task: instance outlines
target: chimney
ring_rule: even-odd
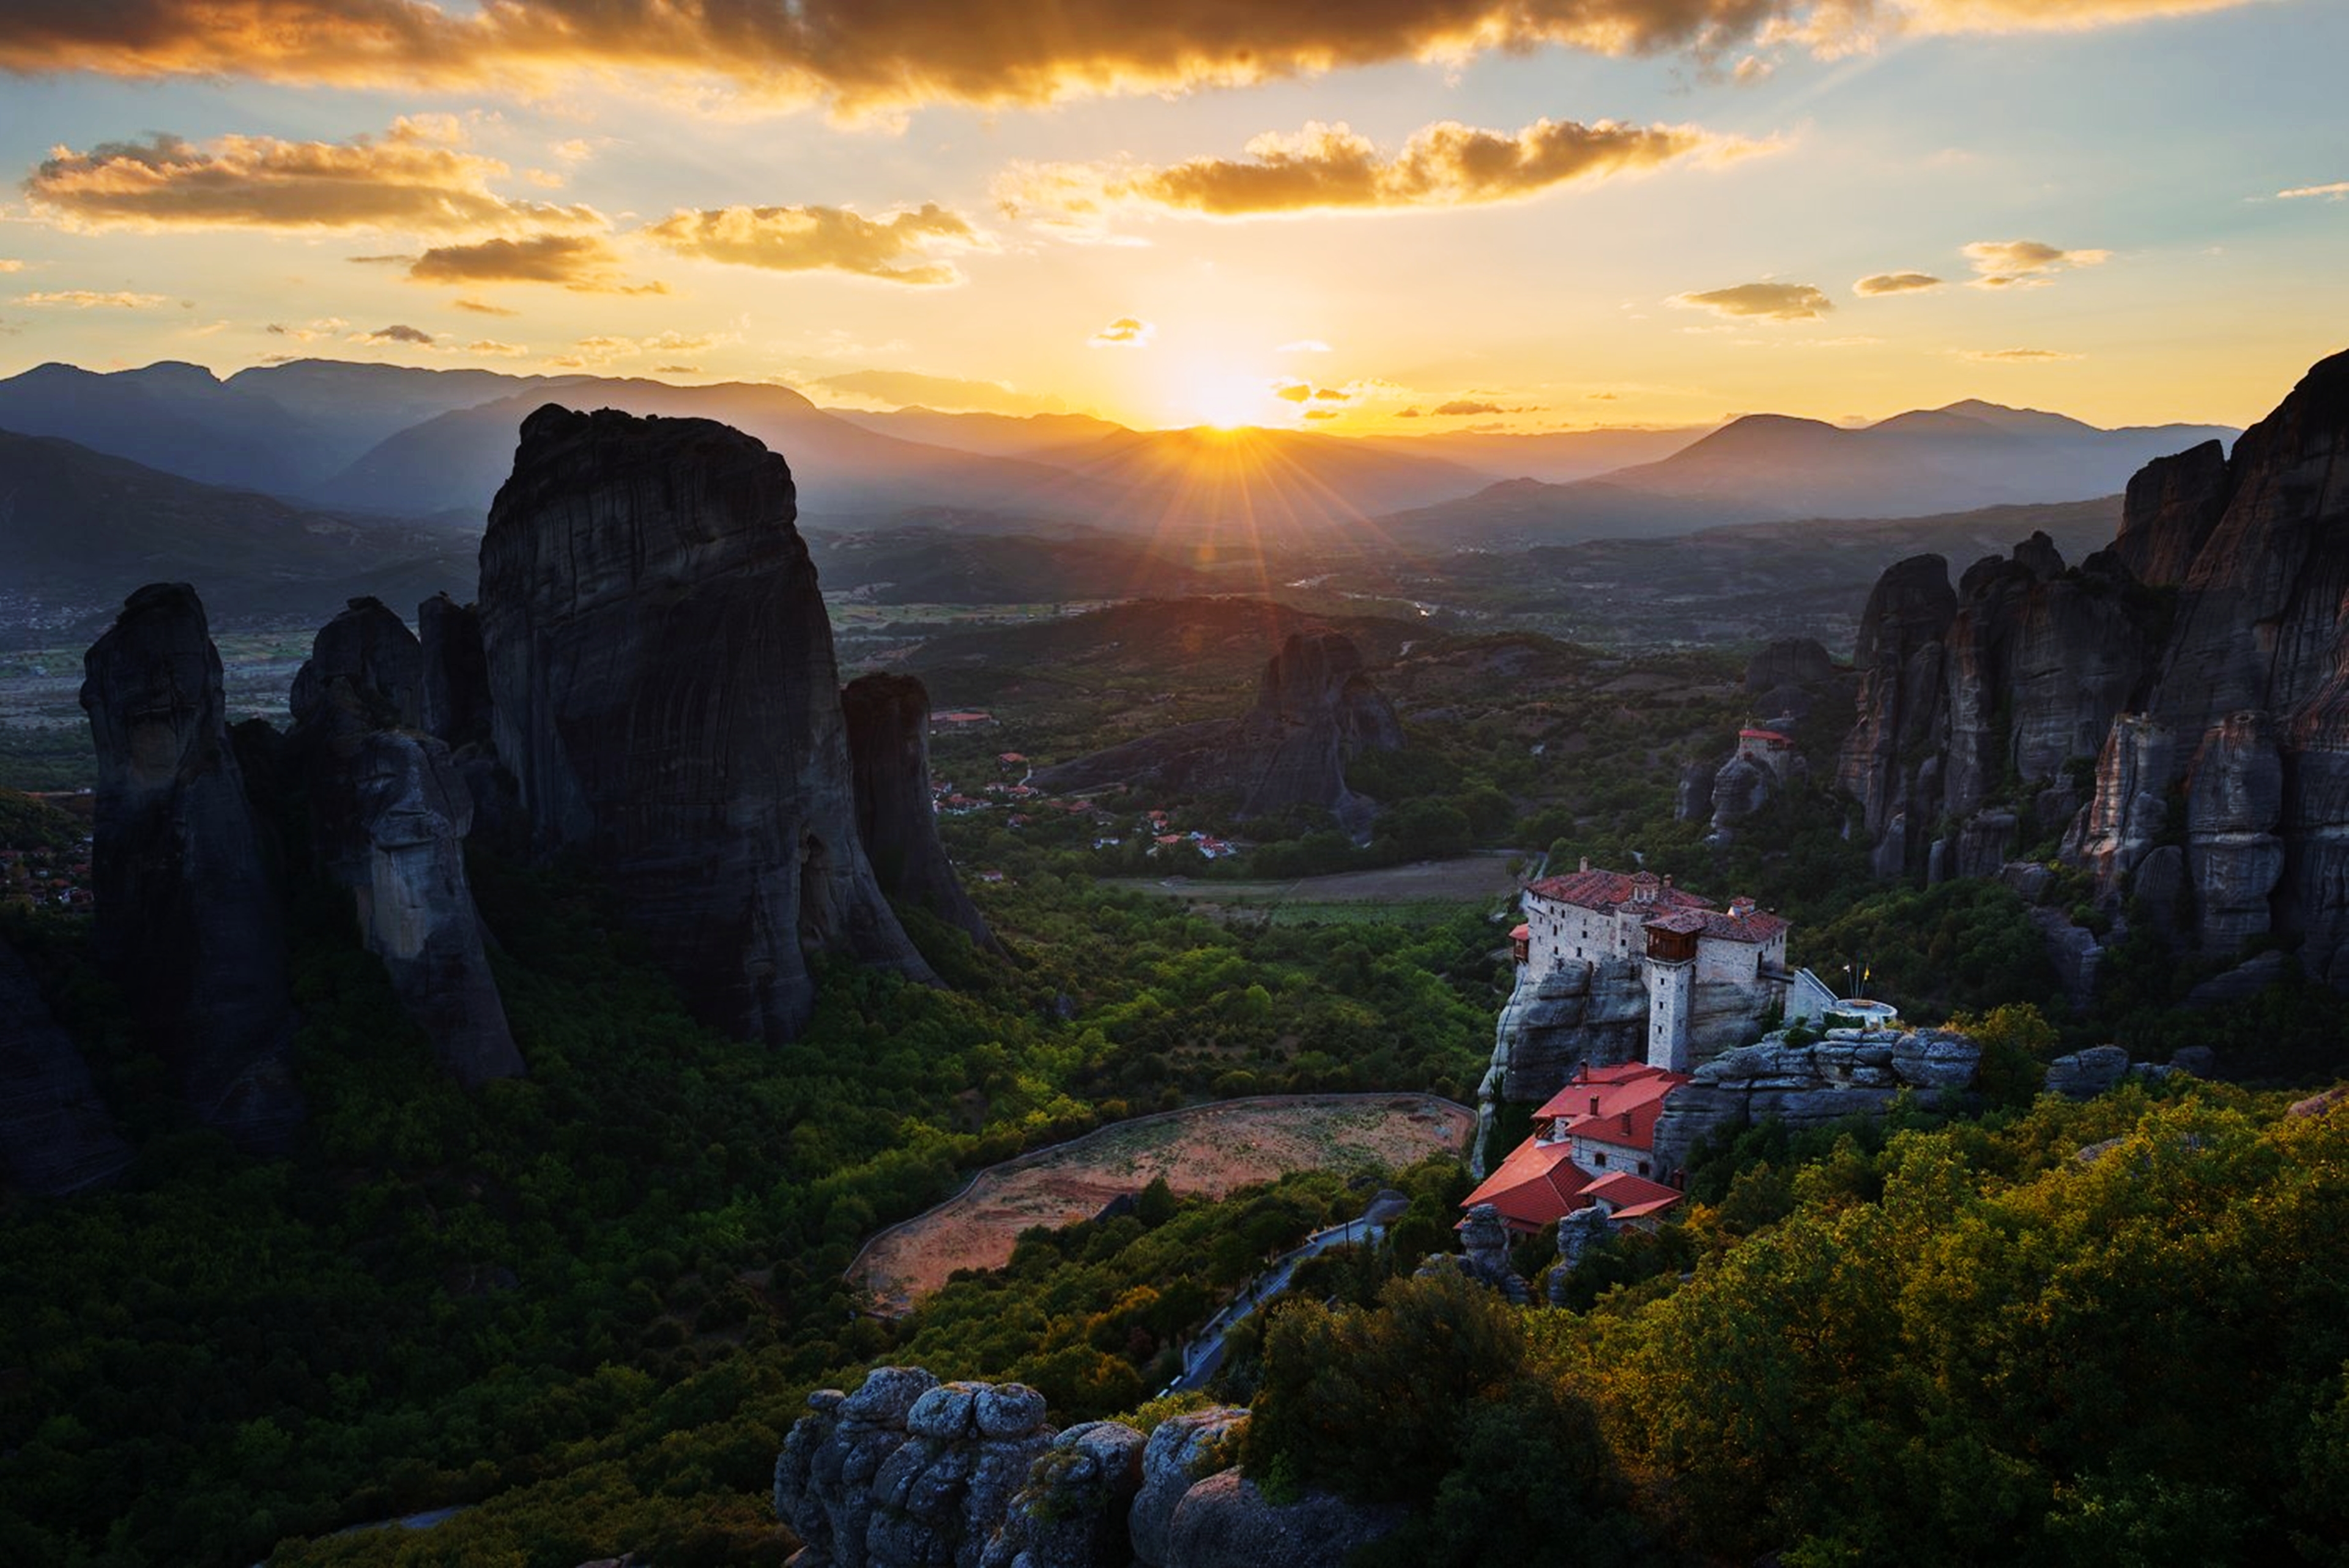
[[[1662,879],[1662,886],[1669,890],[1673,885],[1673,877],[1670,874],[1666,874]]]
[[[1621,1113],[1621,1121],[1623,1132],[1628,1135],[1633,1131],[1633,1116],[1631,1112],[1627,1110]]]
[[[1590,1096],[1589,1105],[1589,1115],[1596,1116],[1599,1111],[1599,1096],[1594,1095]]]
[[[1586,873],[1591,869],[1590,860],[1588,856],[1580,857],[1579,870]]]

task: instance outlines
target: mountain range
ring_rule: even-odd
[[[118,585],[199,574],[222,614],[264,609],[291,594],[307,607],[326,587],[469,555],[525,416],[544,403],[716,419],[755,436],[790,462],[803,517],[848,586],[889,603],[963,592],[974,602],[1103,597],[1158,572],[1160,592],[1216,587],[1186,574],[1248,563],[1680,536],[1723,524],[1820,518],[1904,518],[2113,495],[2145,461],[2236,431],[2189,424],[2106,431],[2060,415],[1969,400],[1852,429],[1773,414],[1748,414],[1717,429],[1476,431],[1358,439],[1278,429],[1134,431],[1086,415],[833,410],[779,384],[678,386],[639,378],[513,375],[305,359],[217,376],[177,361],[106,374],[53,363],[0,380],[0,526],[12,550],[11,621],[110,603]],[[1020,539],[1072,545],[1032,589],[1018,582]],[[924,557],[940,535],[1002,537]],[[838,542],[874,535],[863,551]]]

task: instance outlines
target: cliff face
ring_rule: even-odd
[[[221,664],[199,598],[187,585],[150,585],[131,595],[113,627],[88,651],[80,701],[90,720],[98,765],[93,873],[99,961],[132,1004],[141,1036],[171,1066],[198,1118],[256,1151],[286,1147],[304,1114],[287,1064],[294,1024],[279,903],[225,722]]]
[[[992,933],[960,884],[937,835],[930,783],[927,740],[930,706],[924,683],[913,676],[874,672],[850,682],[840,693],[854,776],[855,811],[859,837],[883,891],[896,900],[912,903],[964,930],[982,949],[996,946]]]
[[[813,1004],[808,957],[828,950],[930,978],[883,896],[862,845],[829,623],[796,519],[793,483],[783,461],[752,439],[712,421],[577,413],[549,405],[525,421],[512,473],[495,498],[482,547],[479,605],[498,753],[513,774],[538,844],[586,853],[611,877],[631,918],[705,1023],[744,1037],[786,1040],[802,1029]]]
[[[0,1167],[9,1185],[43,1196],[60,1196],[109,1183],[129,1163],[130,1154],[97,1093],[87,1065],[71,1040],[54,1020],[30,971],[13,950],[0,940]]]
[[[1365,671],[1357,646],[1339,632],[1319,629],[1291,634],[1264,669],[1255,706],[1240,719],[1191,724],[1103,750],[1037,773],[1034,783],[1055,793],[1148,782],[1176,789],[1220,791],[1238,796],[1241,817],[1273,815],[1302,804],[1330,810],[1350,832],[1366,832],[1376,805],[1347,786],[1345,764],[1366,751],[1400,750],[1403,741],[1398,718]]]
[[[322,630],[294,687],[295,729],[289,744],[309,798],[318,863],[352,897],[364,943],[381,959],[406,1011],[426,1032],[441,1062],[468,1086],[524,1071],[489,964],[462,851],[473,820],[472,802],[446,743],[412,727],[424,709],[423,650],[396,614],[372,598],[355,600]]]
[[[1859,800],[1880,871],[1984,873],[1993,858],[2063,826],[2062,855],[2092,873],[2100,899],[2114,909],[2138,893],[2158,929],[2210,956],[2231,955],[2249,938],[2272,932],[2298,938],[2310,972],[2349,984],[2349,644],[2341,634],[2349,569],[2349,354],[2323,360],[2227,456],[2212,442],[2148,465],[2130,485],[2116,545],[2069,573],[2034,545],[1968,571],[1943,636],[1938,696],[1925,677],[1930,615],[1898,616],[1895,607],[1920,602],[1914,561],[1892,568],[1879,584],[1862,630],[1863,664],[1871,669],[1838,776]],[[1919,841],[1924,822],[1955,826],[1938,852]],[[2073,784],[2094,757],[2093,789],[2083,797]],[[1994,831],[1999,811],[2017,818],[2013,834]]]

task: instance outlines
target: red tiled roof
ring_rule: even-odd
[[[1595,868],[1540,880],[1530,885],[1527,890],[1542,898],[1608,914],[1634,902],[1634,894],[1644,885],[1653,889],[1649,905],[1661,910],[1711,908],[1709,899],[1664,884],[1651,873],[1626,874]]]
[[[1717,911],[1704,911],[1702,935],[1708,937],[1758,945],[1788,929],[1790,922],[1777,915],[1750,909],[1741,915]]]
[[[1514,1150],[1495,1171],[1463,1201],[1464,1210],[1490,1201],[1511,1229],[1529,1234],[1555,1222],[1580,1204],[1578,1198],[1591,1179],[1571,1158],[1571,1144],[1562,1141],[1547,1145],[1529,1137]]]
[[[1697,934],[1705,930],[1711,911],[1692,909],[1682,909],[1644,921],[1644,929],[1662,930],[1684,934]]]
[[[1588,1137],[1611,1145],[1643,1149],[1652,1148],[1655,1127],[1667,1096],[1692,1080],[1690,1076],[1641,1064],[1627,1064],[1589,1069],[1586,1076],[1568,1084],[1534,1113],[1534,1122],[1560,1121],[1565,1135]]]
[[[1530,924],[1521,923],[1513,928],[1509,934],[1511,940],[1519,941],[1530,940]]]
[[[1682,1193],[1674,1189],[1623,1170],[1609,1173],[1589,1183],[1579,1196],[1586,1200],[1605,1199],[1618,1218],[1637,1219],[1662,1211],[1682,1200]]]
[[[1740,739],[1756,739],[1788,745],[1792,744],[1790,738],[1780,732],[1763,728],[1744,728],[1740,731]]]

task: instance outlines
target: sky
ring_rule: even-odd
[[[1704,424],[1758,410],[1852,422],[1974,397],[2116,424],[2253,421],[2318,358],[2349,346],[2348,6],[2336,0],[7,0],[0,50],[0,375],[57,359],[105,370],[178,358],[229,371],[308,355],[430,367],[783,381],[833,405],[1088,412],[1142,427],[1252,422],[1345,434]]]

